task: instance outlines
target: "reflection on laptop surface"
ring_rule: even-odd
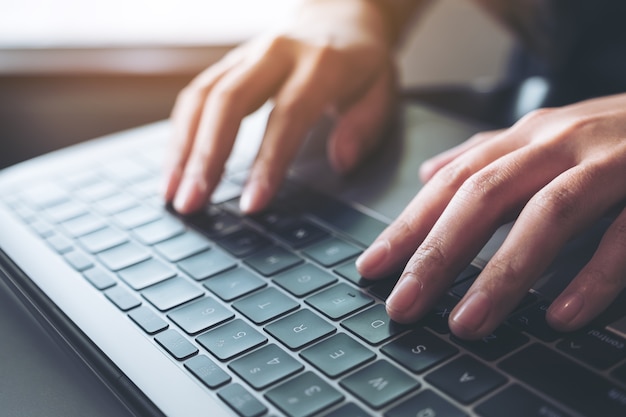
[[[338,179],[331,174],[315,140],[325,129],[314,132],[278,197],[266,211],[252,216],[241,216],[237,202],[248,164],[255,152],[249,141],[261,135],[265,111],[246,120],[237,149],[211,205],[203,212],[183,219],[164,207],[159,195],[161,150],[169,131],[165,121],[71,148],[15,166],[0,173],[1,267],[9,273],[8,283],[31,300],[79,350],[139,415],[285,416],[626,416],[625,300],[623,295],[595,324],[579,332],[561,335],[547,326],[543,316],[558,283],[571,277],[594,245],[595,230],[566,250],[547,274],[561,279],[539,282],[502,326],[481,341],[469,342],[450,336],[446,317],[476,277],[508,229],[502,228],[428,315],[410,327],[390,322],[383,305],[397,277],[372,282],[360,278],[353,261],[415,194],[417,167],[422,160],[463,140],[476,130],[476,126],[415,104],[406,104],[392,146],[349,179]]]

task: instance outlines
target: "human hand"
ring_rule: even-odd
[[[179,95],[172,114],[174,134],[170,142],[166,172],[165,200],[172,203],[177,212],[185,214],[201,209],[220,180],[225,163],[231,151],[241,120],[272,97],[275,104],[269,119],[263,141],[240,200],[242,212],[256,212],[266,205],[277,189],[304,135],[324,113],[332,113],[337,119],[327,147],[331,165],[339,172],[349,171],[376,146],[392,107],[395,90],[389,42],[386,38],[384,21],[378,9],[370,1],[356,0],[337,2],[332,0],[307,2],[292,25],[278,33],[261,37],[239,47],[199,75]]]
[[[419,172],[425,185],[402,213],[359,258],[356,265],[363,276],[376,278],[392,271],[408,261],[398,283],[387,300],[387,309],[391,318],[400,322],[411,322],[426,313],[462,270],[477,254],[499,225],[517,218],[508,236],[463,298],[450,314],[449,325],[452,332],[461,338],[476,339],[489,334],[505,319],[549,265],[566,242],[612,210],[619,212],[606,232],[593,257],[551,305],[547,313],[548,324],[560,331],[574,330],[587,323],[605,309],[626,285],[626,212],[624,205],[626,194],[626,93],[582,102],[561,108],[538,110],[523,118],[510,129],[478,134],[463,144],[424,163]]]

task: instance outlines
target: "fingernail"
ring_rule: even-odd
[[[560,323],[560,324],[567,325],[575,319],[582,309],[584,304],[584,299],[581,294],[576,292],[568,295],[556,305],[550,307],[549,312],[551,319]]]
[[[359,256],[355,263],[358,270],[365,275],[370,275],[375,273],[377,268],[379,268],[381,264],[383,264],[388,255],[390,250],[390,246],[388,240],[381,240],[374,243]]]
[[[206,181],[197,181],[195,178],[185,177],[178,189],[178,191],[174,200],[173,205],[176,210],[182,213],[186,213],[195,210],[199,200],[204,200],[207,187]]]
[[[265,202],[266,194],[267,192],[261,185],[258,181],[248,182],[245,187],[242,193],[240,200],[240,210],[244,213],[252,213],[257,211],[261,209]]]
[[[409,274],[404,276],[396,285],[392,292],[386,300],[386,305],[388,309],[401,315],[408,311],[417,301],[422,291],[422,282],[413,275]]]
[[[455,333],[461,337],[471,337],[480,329],[486,320],[491,309],[491,302],[487,295],[481,291],[474,291],[456,311],[451,318],[451,323],[456,330]]]

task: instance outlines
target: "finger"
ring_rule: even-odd
[[[183,170],[192,148],[206,97],[217,81],[228,71],[240,62],[242,58],[238,50],[226,55],[223,59],[204,71],[179,93],[171,115],[173,130],[169,140],[164,165],[164,198],[167,203],[172,202],[182,178]]]
[[[462,185],[469,177],[483,168],[496,159],[516,149],[520,144],[516,136],[500,135],[467,151],[461,158],[457,158],[440,169],[407,206],[394,222],[389,226],[357,260],[357,266],[362,276],[370,278],[380,278],[399,268],[407,262],[416,249],[423,241],[441,214]],[[489,208],[488,212],[493,212],[493,208]]]
[[[614,205],[618,190],[623,190],[625,185],[613,180],[612,185],[607,185],[615,174],[614,168],[591,163],[576,166],[562,173],[534,196],[525,207],[502,246],[492,258],[465,296],[451,314],[449,323],[452,332],[463,338],[474,339],[490,333],[504,320],[553,260],[564,244],[572,237],[586,228]]]
[[[174,203],[174,208],[183,214],[192,212],[202,207],[215,187],[219,183],[225,162],[231,152],[241,120],[248,114],[257,108],[273,95],[291,68],[292,62],[282,50],[275,48],[275,52],[267,52],[268,57],[262,59],[250,58],[224,75],[220,79],[212,88],[203,106],[202,112],[193,144]]]
[[[563,292],[551,305],[547,312],[546,319],[551,326],[560,331],[569,331],[577,329],[585,325],[604,310],[620,293],[626,286],[626,210],[623,210],[606,231],[594,255],[587,265],[583,268]]]
[[[345,113],[341,115],[328,141],[328,158],[334,170],[339,173],[347,173],[374,150],[382,139],[382,134],[390,118],[394,107],[395,95],[395,85],[389,72],[384,72],[364,95],[355,102]]]
[[[421,181],[424,183],[428,182],[437,171],[464,153],[478,145],[493,139],[497,135],[502,133],[506,130],[495,130],[491,131],[486,131],[477,133],[464,142],[429,159],[425,161],[421,164],[419,173]]]
[[[387,300],[387,308],[390,315],[394,320],[405,322],[414,320],[426,312],[432,304],[448,287],[461,270],[473,259],[499,226],[503,223],[552,178],[571,166],[573,162],[567,158],[556,160],[553,155],[539,147],[524,147],[495,161],[467,180],[454,196],[426,237],[421,243],[407,264],[398,284]]]

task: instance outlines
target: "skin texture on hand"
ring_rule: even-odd
[[[305,134],[323,114],[329,113],[336,117],[336,126],[328,141],[328,156],[333,167],[339,172],[347,172],[376,147],[393,105],[395,89],[390,47],[387,40],[385,24],[378,8],[367,0],[325,1],[309,1],[290,25],[277,33],[259,37],[237,48],[198,76],[179,95],[172,114],[174,133],[170,143],[166,168],[165,200],[172,203],[177,212],[187,214],[202,208],[219,182],[242,119],[270,99],[274,105],[260,149],[241,197],[241,209],[245,212],[253,212],[264,208],[276,191]]]
[[[528,115],[507,130],[481,133],[459,146],[423,163],[420,174],[425,185],[403,212],[358,259],[357,266],[361,274],[371,278],[382,277],[406,264],[400,279],[387,301],[387,311],[393,319],[402,322],[411,322],[427,312],[460,272],[474,258],[500,224],[517,219],[507,238],[451,314],[449,321],[451,331],[461,338],[476,339],[489,334],[504,320],[548,266],[565,243],[608,213],[618,211],[593,257],[551,306],[546,319],[556,329],[566,331],[577,329],[587,323],[605,309],[626,285],[626,212],[623,208],[626,197],[626,94],[591,100],[556,109],[542,109]]]

